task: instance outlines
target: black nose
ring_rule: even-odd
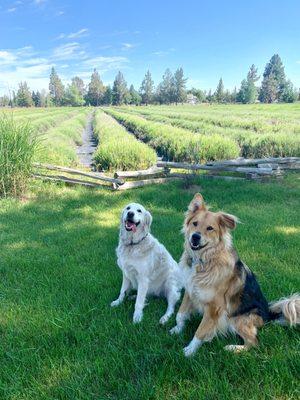
[[[133,218],[134,216],[134,212],[131,211],[127,213],[127,218]]]
[[[201,238],[201,234],[197,232],[193,233],[191,238],[193,246],[194,245],[198,245],[200,242]]]

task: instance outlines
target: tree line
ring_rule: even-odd
[[[55,68],[51,69],[49,85],[49,93],[44,90],[31,92],[27,82],[21,82],[17,91],[10,96],[0,96],[0,106],[39,107],[62,106],[81,106],[88,105],[92,106],[107,105],[175,104],[187,102],[232,103],[250,104],[259,101],[264,103],[281,102],[294,102],[300,99],[300,93],[286,77],[283,64],[279,55],[275,54],[266,65],[260,87],[257,86],[257,82],[260,78],[256,65],[251,66],[246,77],[241,83],[239,90],[235,89],[231,91],[225,89],[223,79],[219,80],[217,88],[214,92],[194,88],[187,90],[186,85],[187,81],[182,68],[178,68],[173,75],[170,69],[166,70],[160,83],[155,88],[151,73],[147,71],[139,89],[135,89],[132,84],[129,88],[122,72],[117,73],[112,87],[104,85],[98,72],[94,69],[89,84],[85,85],[84,81],[78,76],[73,77],[70,84],[65,87]]]

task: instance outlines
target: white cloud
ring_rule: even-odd
[[[66,36],[71,39],[73,38],[76,38],[83,37],[88,35],[88,30],[87,28],[83,28],[76,32],[72,33]]]
[[[81,59],[85,57],[85,51],[83,50],[81,45],[77,42],[72,42],[63,45],[57,46],[59,47],[54,48],[52,57],[57,60],[77,59]]]
[[[93,68],[97,68],[100,74],[121,69],[128,68],[129,61],[127,57],[117,55],[108,57],[103,56],[99,56],[87,51],[84,45],[75,41],[71,41],[42,52],[37,51],[31,46],[26,46],[15,49],[0,49],[0,95],[7,93],[8,87],[17,91],[19,82],[23,81],[27,81],[31,90],[48,89],[50,69],[54,65],[65,84],[70,80],[72,76],[79,75],[82,79],[89,80],[92,72]]]
[[[61,16],[65,14],[65,12],[63,11],[58,11],[56,15],[59,16]]]
[[[9,13],[12,13],[16,11],[18,9],[15,7],[14,7],[7,9],[8,14]]]
[[[98,57],[89,58],[83,61],[83,65],[90,68],[90,69],[97,68],[97,70],[101,73],[103,73],[112,70],[120,69],[124,68],[129,61],[126,57],[118,56],[106,57],[102,56],[98,56]]]
[[[155,52],[151,53],[154,55],[159,56],[164,56],[170,54],[170,53],[175,51],[175,48],[171,48],[167,50],[159,50]]]
[[[131,49],[135,47],[136,47],[136,45],[131,43],[123,43],[122,46],[123,49]]]

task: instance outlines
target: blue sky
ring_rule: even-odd
[[[51,66],[54,65],[65,84],[76,74],[88,82],[93,68],[97,68],[105,84],[112,83],[118,69],[123,72],[128,82],[133,84],[138,88],[147,69],[151,71],[156,85],[167,67],[173,70],[182,65],[189,85],[204,89],[215,88],[220,77],[223,77],[225,87],[231,89],[238,86],[253,62],[258,68],[261,75],[267,62],[274,53],[278,53],[284,62],[286,74],[296,86],[300,88],[300,0],[254,0],[250,2],[227,0],[143,1],[46,0],[0,0],[0,94],[6,92],[8,87],[16,88],[19,81],[27,79],[32,89],[48,88],[48,79]]]

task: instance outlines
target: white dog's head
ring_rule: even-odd
[[[121,216],[121,234],[122,238],[132,240],[134,239],[135,242],[137,242],[150,232],[150,228],[152,221],[152,217],[149,211],[148,211],[141,205],[137,203],[129,203],[123,210]]]

